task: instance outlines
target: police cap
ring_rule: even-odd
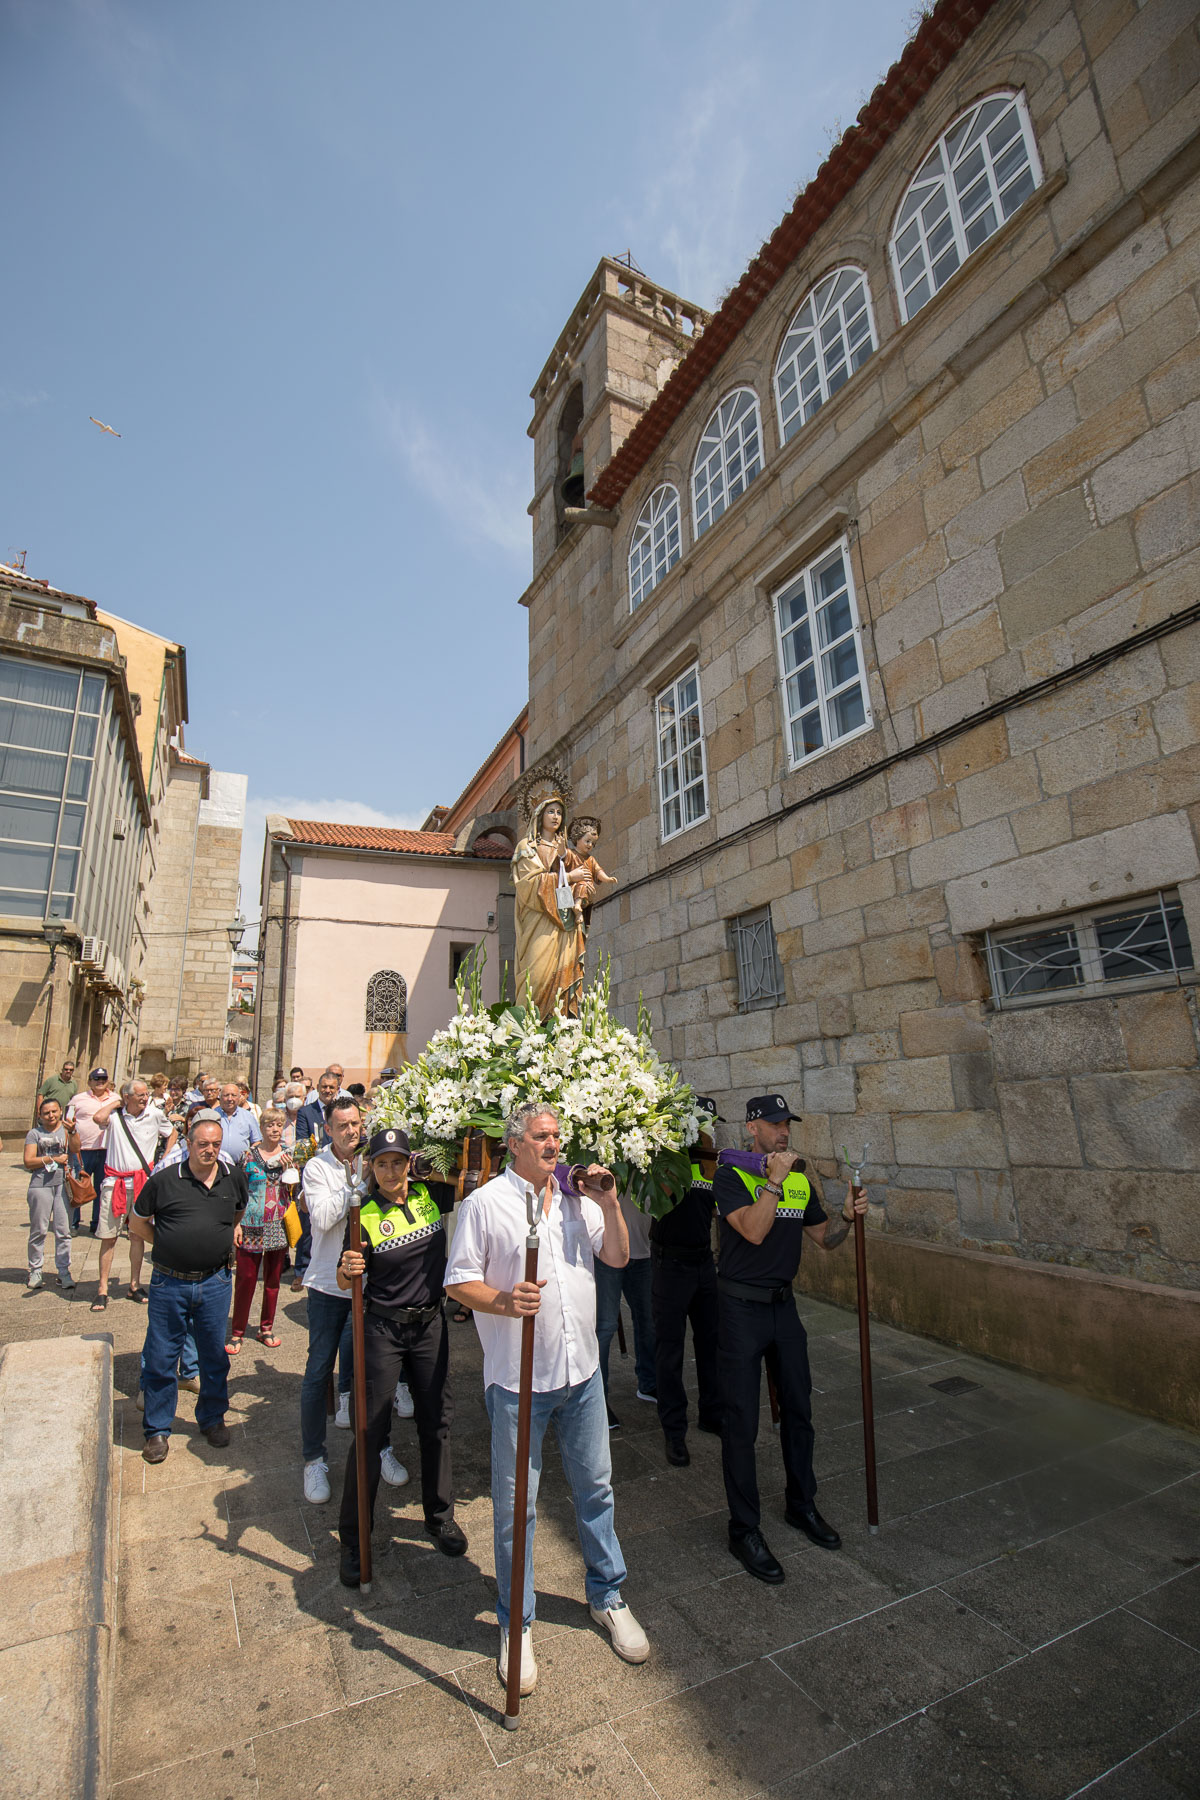
[[[366,1149],[368,1160],[386,1153],[410,1155],[410,1142],[406,1133],[401,1129],[392,1127],[380,1130],[372,1136]]]
[[[774,1122],[799,1119],[800,1115],[793,1114],[783,1096],[776,1094],[768,1094],[751,1098],[746,1104],[746,1123],[760,1120]]]

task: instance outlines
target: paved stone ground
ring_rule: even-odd
[[[288,1800],[301,1796],[535,1800],[577,1792],[623,1800],[739,1796],[1043,1797],[1149,1800],[1200,1794],[1200,1441],[887,1328],[874,1330],[882,1524],[877,1538],[865,1530],[855,1324],[845,1312],[804,1302],[815,1376],[820,1504],[846,1540],[840,1554],[818,1551],[783,1524],[779,1452],[765,1419],[761,1439],[767,1537],[788,1568],[784,1586],[765,1589],[727,1554],[718,1444],[693,1432],[690,1470],[666,1466],[653,1408],[634,1400],[631,1362],[617,1360],[612,1395],[624,1427],[613,1443],[619,1531],[630,1571],[626,1595],[651,1637],[652,1659],[638,1670],[621,1664],[589,1623],[562,1470],[548,1453],[537,1539],[539,1685],[514,1736],[500,1727],[486,1424],[474,1327],[453,1325],[456,1471],[469,1555],[450,1562],[425,1540],[412,1487],[377,1521],[377,1579],[369,1604],[355,1604],[337,1582],[335,1504],[313,1509],[301,1500],[296,1404],[305,1346],[303,1299],[287,1294],[278,1353],[249,1344],[233,1368],[233,1445],[219,1453],[197,1438],[186,1394],[167,1463],[147,1468],[133,1398],[144,1311],[121,1297],[94,1320],[95,1244],[75,1239],[78,1296],[23,1296],[23,1181],[7,1154],[0,1172],[0,1340],[110,1329],[115,1340],[120,1493],[119,1640],[112,1761],[115,1800]],[[397,1422],[393,1440],[405,1463],[416,1464],[412,1424]],[[335,1494],[349,1435],[331,1431]],[[970,1386],[955,1394],[935,1386],[957,1376]]]

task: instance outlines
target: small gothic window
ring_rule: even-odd
[[[397,1032],[406,1030],[406,1007],[407,993],[405,979],[395,970],[380,970],[369,979],[367,986],[365,1029],[369,1032]]]

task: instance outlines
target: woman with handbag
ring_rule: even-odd
[[[26,1134],[23,1161],[31,1176],[28,1192],[30,1220],[27,1291],[32,1294],[42,1288],[45,1238],[50,1227],[54,1230],[56,1263],[59,1286],[69,1293],[76,1287],[70,1266],[71,1236],[65,1201],[65,1186],[69,1155],[79,1155],[79,1139],[72,1124],[64,1126],[60,1103],[43,1097],[38,1108],[38,1126]]]
[[[241,1164],[247,1175],[251,1197],[242,1217],[242,1240],[235,1253],[235,1281],[230,1338],[225,1347],[230,1356],[240,1353],[261,1269],[264,1293],[257,1340],[264,1348],[279,1349],[281,1341],[273,1329],[283,1265],[288,1246],[284,1217],[289,1203],[288,1190],[281,1178],[292,1165],[292,1156],[281,1146],[285,1119],[283,1110],[270,1106],[261,1113],[262,1140],[245,1151]]]

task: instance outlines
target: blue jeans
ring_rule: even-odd
[[[101,1147],[93,1150],[80,1150],[80,1160],[84,1173],[92,1176],[95,1192],[91,1209],[90,1230],[93,1235],[98,1230],[100,1197],[104,1174],[105,1160],[105,1150]]]
[[[577,1530],[586,1568],[585,1585],[588,1602],[599,1611],[618,1604],[626,1570],[615,1531],[609,1436],[602,1381],[598,1369],[585,1383],[532,1395],[530,1464],[523,1623],[530,1624],[535,1616],[533,1548],[544,1433],[553,1420],[563,1466],[574,1502]],[[518,1395],[493,1384],[486,1389],[485,1398],[491,1424],[491,1464],[498,1621],[503,1628],[508,1627],[512,1561]]]
[[[178,1362],[178,1375],[180,1379],[191,1380],[199,1375],[199,1360],[195,1337],[190,1325],[186,1331],[183,1345]],[[144,1347],[140,1359],[140,1373],[139,1386],[144,1388],[145,1381],[146,1355]]]
[[[339,1367],[339,1391],[348,1394],[352,1384],[353,1357],[350,1297],[330,1294],[309,1287],[306,1291],[309,1338],[309,1347],[300,1400],[303,1459],[305,1463],[326,1457],[326,1388],[336,1360]]]
[[[656,1395],[656,1344],[651,1301],[651,1261],[648,1257],[632,1260],[620,1269],[611,1267],[597,1258],[594,1266],[597,1306],[597,1336],[601,1371],[606,1399],[609,1385],[609,1348],[617,1329],[622,1293],[628,1302],[633,1323],[636,1378],[639,1391],[649,1396]]]
[[[226,1269],[197,1282],[181,1281],[154,1268],[148,1289],[146,1338],[143,1352],[144,1430],[146,1437],[170,1434],[178,1398],[178,1368],[189,1326],[194,1335],[201,1387],[196,1406],[196,1424],[202,1432],[221,1422],[227,1409],[229,1358],[224,1346],[233,1283]]]

